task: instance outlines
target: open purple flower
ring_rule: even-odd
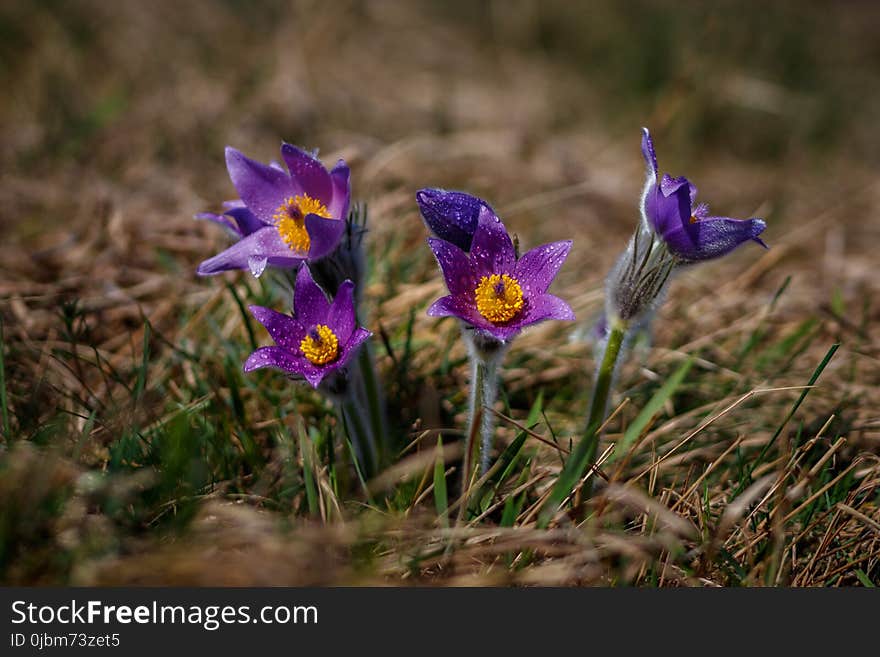
[[[731,218],[710,216],[706,203],[694,204],[698,189],[684,177],[674,178],[665,173],[658,185],[658,166],[653,144],[648,129],[643,127],[642,150],[647,166],[647,176],[642,199],[642,213],[648,227],[663,240],[671,253],[682,261],[698,261],[722,257],[750,239],[767,248],[759,236],[767,226],[760,218],[741,220]]]
[[[429,230],[436,236],[455,245],[466,252],[470,250],[474,234],[477,229],[479,215],[481,208],[485,207],[491,210],[490,206],[482,199],[463,192],[446,190],[438,188],[426,188],[417,192],[416,197],[422,216]]]
[[[303,261],[320,259],[333,251],[344,232],[350,201],[350,170],[342,159],[329,173],[315,156],[285,142],[280,150],[288,171],[276,164],[266,165],[250,159],[231,147],[226,148],[226,159],[229,175],[242,200],[225,203],[226,209],[223,215],[204,214],[199,216],[225,225],[241,238],[238,242],[221,253],[201,263],[198,269],[199,275],[210,275],[233,269],[248,269],[256,276],[261,275],[267,265],[293,269]]]
[[[565,301],[546,292],[568,254],[571,247],[571,241],[560,241],[536,247],[517,259],[511,238],[501,221],[488,206],[483,205],[480,209],[469,255],[452,242],[430,237],[428,242],[440,265],[450,294],[439,299],[428,309],[430,316],[456,316],[481,333],[502,342],[510,340],[526,326],[549,319],[574,320],[574,313]]]
[[[313,279],[308,267],[301,267],[297,275],[294,291],[294,313],[292,317],[261,306],[249,306],[254,317],[263,324],[277,345],[258,349],[248,357],[243,368],[246,373],[259,368],[272,367],[304,378],[315,388],[327,375],[345,366],[363,342],[372,335],[370,331],[357,326],[353,296],[354,284],[346,280],[331,303]]]

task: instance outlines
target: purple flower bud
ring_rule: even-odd
[[[483,207],[493,210],[486,202],[479,198],[463,192],[445,190],[437,188],[426,188],[417,192],[416,199],[425,222],[430,231],[437,237],[453,244],[465,252],[470,251],[474,235],[477,229],[480,212]]]
[[[690,262],[717,258],[727,254],[742,244],[751,240],[767,248],[763,241],[758,237],[766,227],[766,223],[758,218],[742,220],[724,217],[709,216],[708,204],[696,204],[697,188],[684,177],[674,178],[666,174],[658,181],[658,167],[653,143],[647,128],[643,128],[642,151],[647,167],[646,181],[642,199],[642,211],[644,219],[652,231],[664,241],[669,251],[681,261]]]

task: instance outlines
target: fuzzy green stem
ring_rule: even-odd
[[[388,453],[389,444],[385,421],[384,406],[376,373],[375,363],[368,344],[364,344],[360,351],[358,357],[358,363],[366,397],[369,422],[374,443],[373,447],[377,452],[377,459],[380,466],[384,461]]]
[[[370,433],[364,420],[364,412],[362,407],[352,396],[342,401],[339,405],[339,413],[353,445],[358,453],[357,457],[361,459],[361,467],[364,477],[369,478],[376,474],[375,454]]]
[[[601,434],[599,430],[605,419],[611,389],[618,360],[626,333],[626,326],[621,322],[616,322],[612,324],[603,358],[597,372],[585,434],[581,444],[586,445],[583,464],[579,476],[583,476],[587,467],[594,463]],[[588,499],[592,491],[592,478],[584,484],[583,496]]]
[[[462,490],[466,491],[473,473],[476,453],[478,449],[482,448],[482,443],[485,438],[480,430],[483,425],[484,405],[484,380],[486,376],[486,364],[484,360],[472,354],[471,359],[471,369],[469,403],[469,420],[465,436],[465,451],[463,463]]]
[[[493,444],[494,416],[490,410],[494,405],[497,395],[497,362],[494,358],[482,363],[483,371],[481,379],[482,389],[481,394],[482,402],[481,406],[482,410],[480,426],[480,476],[484,475],[488,469]]]
[[[555,514],[557,508],[571,493],[578,482],[595,460],[600,437],[599,429],[604,421],[614,375],[627,331],[627,323],[618,320],[612,322],[603,357],[598,367],[585,434],[567,460],[559,477],[539,516],[538,522],[539,526],[546,527]],[[592,491],[591,479],[584,483],[583,498],[589,498]]]

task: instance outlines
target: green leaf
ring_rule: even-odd
[[[434,493],[435,507],[442,526],[449,527],[448,512],[448,501],[445,471],[445,461],[443,457],[443,449],[442,438],[438,435],[437,448],[437,455],[434,466]]]
[[[693,363],[693,356],[691,356],[677,369],[657,391],[633,421],[628,427],[622,439],[618,442],[614,451],[606,462],[613,462],[621,458],[638,439],[654,417],[660,412],[667,401],[671,398],[683,381]]]

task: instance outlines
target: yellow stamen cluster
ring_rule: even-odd
[[[273,216],[282,240],[294,251],[307,254],[310,246],[310,238],[305,226],[305,217],[309,214],[316,214],[322,217],[332,218],[325,205],[318,200],[304,194],[288,198],[278,207]]]
[[[328,326],[319,324],[303,338],[300,344],[300,349],[305,357],[313,364],[318,365],[324,365],[333,361],[339,356],[339,345],[338,338]]]
[[[514,318],[522,309],[524,305],[522,288],[517,280],[505,274],[501,275],[494,274],[490,276],[483,276],[475,290],[475,300],[477,309],[482,316],[494,324],[501,324]]]

